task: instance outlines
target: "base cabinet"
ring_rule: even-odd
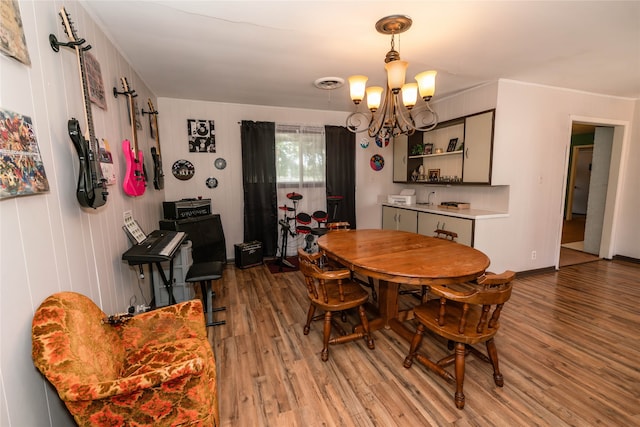
[[[382,228],[385,229],[405,231],[415,233],[417,232],[418,216],[418,212],[413,210],[398,208],[387,206],[383,206],[382,215]]]
[[[455,217],[444,215],[422,212],[418,212],[418,233],[428,236],[435,236],[434,230],[438,229],[442,229],[454,232],[458,235],[456,242],[469,246],[473,246],[473,236],[474,220],[470,219]]]

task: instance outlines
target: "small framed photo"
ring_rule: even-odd
[[[455,151],[458,144],[458,138],[454,138],[450,139],[447,149],[447,152],[451,152]]]
[[[431,181],[439,181],[440,177],[440,169],[429,169],[428,172],[428,180]]]
[[[428,155],[433,154],[434,144],[432,143],[427,143],[425,144],[424,145],[424,150],[423,154],[426,155]]]

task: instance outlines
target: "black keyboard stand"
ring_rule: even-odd
[[[185,238],[186,238],[186,233],[169,254],[165,255],[159,255],[156,253],[149,253],[145,255],[145,251],[140,247],[144,245],[134,245],[122,255],[122,259],[127,261],[130,266],[147,264],[149,267],[151,294],[153,298],[150,304],[151,308],[156,308],[155,299],[155,292],[153,272],[154,263],[161,279],[169,295],[169,305],[175,304],[176,300],[173,291],[174,272],[173,259]],[[166,276],[161,264],[164,260],[169,262],[169,277]],[[163,233],[167,233],[165,230]],[[170,230],[168,233],[172,233]]]

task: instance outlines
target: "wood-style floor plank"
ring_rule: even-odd
[[[493,384],[491,365],[468,356],[465,383],[466,407],[461,411],[456,409],[453,398],[454,387],[415,362],[410,370],[401,366],[409,344],[391,330],[374,331],[375,349],[369,350],[363,340],[330,347],[329,362],[321,362],[322,322],[313,322],[310,334],[305,336],[302,331],[309,305],[300,272],[271,274],[264,265],[243,270],[230,265],[226,267],[223,279],[214,283],[216,295],[213,306],[226,305],[228,311],[215,313],[214,318],[227,320],[226,325],[209,328],[209,337],[216,355],[221,423],[223,427],[290,426],[491,426],[539,425],[543,426],[640,425],[640,266],[629,262],[603,260],[563,268],[559,271],[521,277],[515,279],[512,297],[503,310],[502,325],[496,339],[505,386],[500,389]],[[437,359],[447,352],[444,341],[425,335],[422,348]],[[404,295],[400,303],[404,306],[415,304],[415,299]]]

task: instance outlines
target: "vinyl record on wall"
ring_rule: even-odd
[[[226,166],[226,160],[223,158],[218,158],[214,161],[214,165],[217,169],[221,170],[225,168]]]
[[[172,173],[177,179],[182,180],[188,180],[192,178],[195,172],[195,168],[191,162],[187,160],[181,159],[173,163],[172,169]]]
[[[206,181],[206,186],[211,189],[214,188],[216,188],[218,185],[218,180],[214,177],[208,177]]]

